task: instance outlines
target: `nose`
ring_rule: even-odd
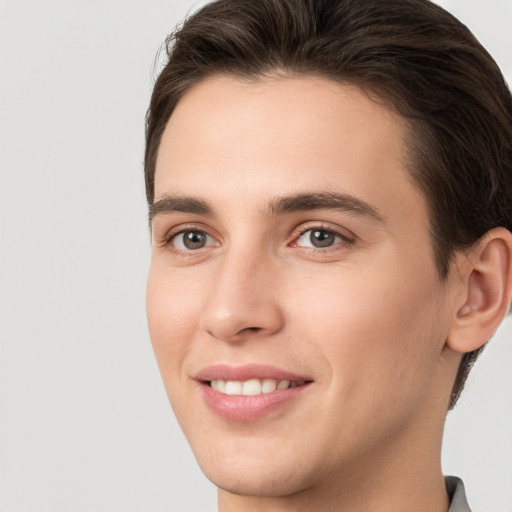
[[[248,339],[268,337],[277,333],[282,329],[284,322],[284,315],[279,301],[278,284],[279,280],[276,269],[270,262],[260,255],[247,253],[250,251],[233,251],[216,263],[214,272],[212,290],[202,311],[200,323],[200,328],[214,338],[228,342],[238,343]]]

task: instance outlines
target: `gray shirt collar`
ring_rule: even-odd
[[[448,512],[472,512],[468,504],[465,492],[464,484],[460,478],[452,476],[445,477],[445,482],[447,491],[450,498],[450,507]]]

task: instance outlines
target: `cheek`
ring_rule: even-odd
[[[348,272],[320,280],[316,278],[314,292],[304,290],[300,295],[308,298],[307,303],[303,301],[298,309],[302,332],[307,332],[331,369],[333,391],[343,388],[343,395],[355,401],[365,400],[378,403],[383,400],[383,395],[404,396],[419,393],[426,388],[425,383],[432,375],[444,342],[442,322],[433,322],[432,318],[437,318],[441,300],[435,275],[427,272],[423,275],[413,272],[407,274],[387,271],[385,265],[380,265],[376,273]]]
[[[188,293],[182,287],[179,280],[173,279],[169,272],[160,272],[154,268],[150,268],[146,293],[146,308],[149,332],[154,351],[163,377],[165,381],[177,375],[190,348],[190,343],[198,323],[198,296],[190,292],[191,282],[187,285]]]

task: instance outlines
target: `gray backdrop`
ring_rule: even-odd
[[[145,325],[144,290],[149,254],[142,172],[143,121],[153,79],[151,69],[156,50],[175,23],[192,7],[190,0],[0,0],[1,68],[1,272],[1,456],[0,511],[5,512],[140,512],[216,510],[214,487],[202,476],[171,413],[152,352]],[[512,512],[512,322],[508,319],[474,370],[469,386],[457,410],[449,415],[443,457],[444,472],[463,476],[475,512]],[[493,54],[512,83],[512,0],[446,0],[443,4],[466,22]]]

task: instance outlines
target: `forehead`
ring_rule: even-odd
[[[359,197],[391,215],[403,216],[405,203],[425,208],[423,199],[406,170],[405,136],[408,128],[404,119],[392,110],[370,98],[358,87],[315,77],[285,77],[265,78],[250,82],[227,76],[207,78],[194,86],[180,100],[164,131],[157,160],[155,180],[155,198],[175,193],[205,197],[220,204],[240,198],[240,206],[246,207],[253,201],[276,195],[320,191],[341,192]]]
[[[360,164],[368,165],[371,157],[370,150],[384,152],[401,166],[404,154],[403,142],[406,126],[402,118],[371,99],[355,86],[344,85],[320,78],[306,77],[284,77],[266,78],[251,82],[238,80],[227,75],[207,79],[193,86],[179,101],[164,131],[156,166],[156,174],[176,167],[181,163],[203,165],[202,159],[208,153],[209,171],[214,173],[213,158],[220,158],[264,164],[267,156],[272,159],[277,171],[284,157],[295,155],[301,158],[314,175],[319,157],[325,164],[329,159],[337,160],[340,173],[349,165]],[[200,149],[202,153],[194,153],[193,149]]]

